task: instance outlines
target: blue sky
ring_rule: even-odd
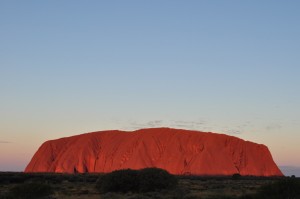
[[[277,164],[287,166],[300,167],[300,161],[298,157],[300,133],[299,87],[300,83],[300,24],[299,1],[131,1],[0,1],[0,111],[0,163],[0,170],[22,170],[39,145],[45,140],[92,131],[110,129],[119,129],[130,130],[142,127],[166,126],[224,133],[268,145]]]

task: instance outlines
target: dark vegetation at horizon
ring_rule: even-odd
[[[300,178],[290,177],[265,177],[243,176],[236,174],[232,176],[177,176],[171,175],[165,170],[153,168],[138,170],[120,170],[105,174],[90,173],[80,174],[40,173],[28,173],[0,172],[0,199],[36,199],[40,198],[55,199],[68,199],[75,198],[92,199],[101,198],[106,199],[110,198],[114,199],[147,199],[151,198],[166,199],[218,199],[260,199],[264,198],[277,199],[291,198],[296,199],[300,198]]]

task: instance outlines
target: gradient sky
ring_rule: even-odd
[[[41,144],[46,140],[98,130],[116,129],[131,130],[142,128],[164,126],[224,133],[267,145],[279,166],[300,167],[300,87],[300,1],[191,1],[160,0],[142,1],[49,1],[8,1],[2,0],[0,6],[0,171],[21,171]]]

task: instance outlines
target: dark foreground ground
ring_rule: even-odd
[[[19,193],[23,190],[12,189],[17,186],[21,187],[27,184],[46,184],[50,186],[52,190],[51,195],[43,198],[52,199],[115,199],[143,199],[154,198],[169,199],[173,198],[194,199],[226,199],[242,198],[252,198],[245,196],[257,193],[263,186],[285,180],[291,178],[271,178],[249,177],[241,177],[237,176],[231,177],[194,177],[192,176],[178,177],[178,185],[176,189],[144,193],[100,193],[96,186],[98,180],[101,179],[101,175],[97,174],[76,174],[72,175],[64,174],[33,174],[0,172],[0,198],[3,199],[9,198],[8,194],[14,191]],[[26,198],[26,195],[22,196],[18,195],[14,196],[14,198]],[[25,188],[29,191],[30,188]],[[297,197],[289,197],[292,198],[299,198]],[[33,197],[28,197],[33,199]]]

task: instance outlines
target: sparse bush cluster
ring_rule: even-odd
[[[23,184],[19,184],[10,189],[10,190],[6,198],[11,199],[37,199],[45,197],[50,195],[53,193],[53,189],[50,185],[43,183],[25,183]]]
[[[261,187],[257,194],[250,195],[246,195],[239,198],[240,199],[266,199],[264,198],[273,199],[300,199],[300,179],[294,178],[287,178],[279,180],[277,182],[270,184]]]
[[[139,183],[138,176],[138,171],[129,169],[125,170],[120,170],[114,171],[108,174],[106,174],[99,178],[99,180],[97,184],[97,186],[102,193],[109,192],[123,192],[123,193],[131,191],[137,188]]]
[[[295,199],[299,199],[300,197],[300,180],[295,178],[288,178],[280,180],[278,182],[262,187],[258,194],[260,196],[259,198],[281,199],[286,198]]]
[[[44,182],[56,184],[60,183],[64,181],[75,182],[85,182],[94,183],[98,180],[99,174],[75,174],[77,175],[72,174],[52,173],[22,173],[2,172],[0,176],[0,185],[3,184],[17,184],[29,182]]]
[[[123,193],[130,192],[146,192],[157,191],[165,189],[174,189],[177,185],[177,178],[166,171],[162,169],[154,168],[146,168],[141,170],[130,170],[132,169],[114,171],[103,176],[98,180],[97,187],[102,193],[113,192],[119,192]]]

